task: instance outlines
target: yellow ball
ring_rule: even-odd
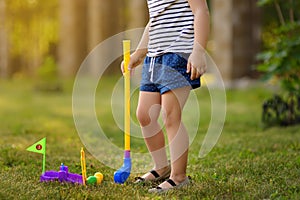
[[[101,184],[101,183],[103,179],[103,174],[99,172],[95,173],[94,176],[95,176],[97,180],[97,184]]]

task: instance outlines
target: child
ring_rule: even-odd
[[[204,74],[206,70],[205,53],[205,48],[209,34],[209,13],[206,0],[147,0],[150,18],[136,51],[132,54],[128,68],[131,70],[140,64],[144,60],[138,105],[136,114],[140,124],[145,142],[154,162],[154,168],[149,172],[138,178],[136,182],[155,181],[162,180],[169,177],[169,179],[161,183],[158,187],[150,189],[149,192],[164,192],[175,188],[179,188],[190,183],[186,174],[188,155],[189,141],[187,132],[181,120],[182,111],[191,90],[200,86],[200,76]],[[162,113],[164,124],[168,138],[171,162],[169,164],[166,153],[164,135],[158,122],[158,116]],[[121,67],[122,72],[124,72],[124,67],[122,62]]]

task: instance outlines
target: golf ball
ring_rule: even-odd
[[[97,178],[94,176],[89,176],[87,179],[87,184],[92,185],[97,183]]]
[[[95,173],[94,176],[95,176],[97,180],[97,184],[101,184],[101,183],[103,179],[103,174],[99,172]]]

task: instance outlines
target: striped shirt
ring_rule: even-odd
[[[147,0],[150,18],[149,33],[148,56],[152,57],[166,53],[191,53],[193,48],[194,36],[194,16],[187,0]]]

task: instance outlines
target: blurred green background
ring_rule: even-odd
[[[147,1],[139,0],[50,0],[46,1],[34,0],[0,0],[0,78],[26,77],[43,79],[55,76],[64,77],[74,77],[80,65],[91,50],[104,40],[120,32],[134,28],[144,27],[148,20]],[[279,23],[273,1],[259,1],[265,3],[264,7],[259,7],[256,0],[231,1],[211,0],[208,2],[211,13],[212,29],[211,37],[207,48],[213,57],[222,74],[224,80],[230,82],[244,77],[257,78],[257,72],[253,66],[257,63],[256,54],[272,42],[272,31]],[[108,69],[108,73],[118,73],[118,60]],[[112,46],[112,51],[120,46]],[[294,1],[295,7],[299,5]],[[289,15],[287,10],[285,14]],[[295,20],[297,15],[295,11]]]

